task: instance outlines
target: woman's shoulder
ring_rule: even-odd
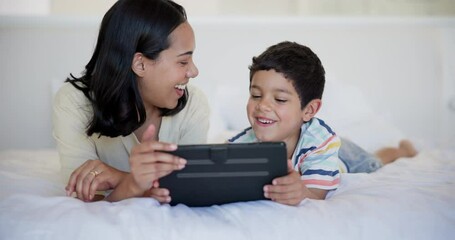
[[[187,87],[189,95],[189,96],[188,100],[191,101],[199,101],[197,102],[203,101],[208,102],[205,94],[200,88],[195,85],[191,84],[188,84]]]
[[[189,96],[188,97],[187,107],[183,108],[189,110],[193,108],[195,108],[198,110],[209,111],[209,105],[207,97],[203,91],[195,85],[189,84],[187,86]]]
[[[60,100],[67,99],[71,99],[80,101],[84,101],[84,100],[88,102],[88,100],[85,96],[83,92],[75,87],[72,83],[68,82],[65,82],[58,90],[55,97],[57,99],[62,99]]]
[[[77,89],[74,85],[66,81],[59,89],[56,93],[54,100],[54,108],[67,109],[79,109],[83,110],[90,111],[90,102],[88,98],[84,94],[81,90]]]

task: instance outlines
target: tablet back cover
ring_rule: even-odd
[[[273,179],[287,174],[287,163],[285,142],[269,142],[266,143],[211,144],[201,145],[180,145],[177,150],[171,153],[186,159],[187,163],[185,168],[179,171],[175,171],[169,175],[159,179],[160,187],[169,189],[172,200],[171,205],[182,203],[188,206],[209,206],[241,201],[248,201],[265,199],[263,195],[263,185],[270,184]]]

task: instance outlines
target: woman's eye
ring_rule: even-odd
[[[186,62],[180,62],[180,64],[184,66],[188,64],[188,62],[184,61]]]
[[[256,99],[262,97],[259,95],[251,95],[251,98]]]

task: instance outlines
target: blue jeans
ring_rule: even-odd
[[[375,171],[383,166],[382,162],[376,156],[372,154],[367,152],[359,146],[349,140],[340,137],[341,141],[341,146],[339,150],[339,157],[343,162],[346,166],[349,173],[369,173]]]

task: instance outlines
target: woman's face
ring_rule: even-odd
[[[175,29],[169,36],[170,42],[170,47],[160,53],[156,60],[144,58],[143,62],[144,74],[142,78],[138,78],[138,85],[146,110],[152,110],[156,108],[163,108],[172,109],[176,107],[179,98],[183,96],[185,87],[190,78],[195,78],[198,74],[198,70],[193,61],[192,57],[195,47],[195,38],[193,30],[189,23],[184,22]]]

